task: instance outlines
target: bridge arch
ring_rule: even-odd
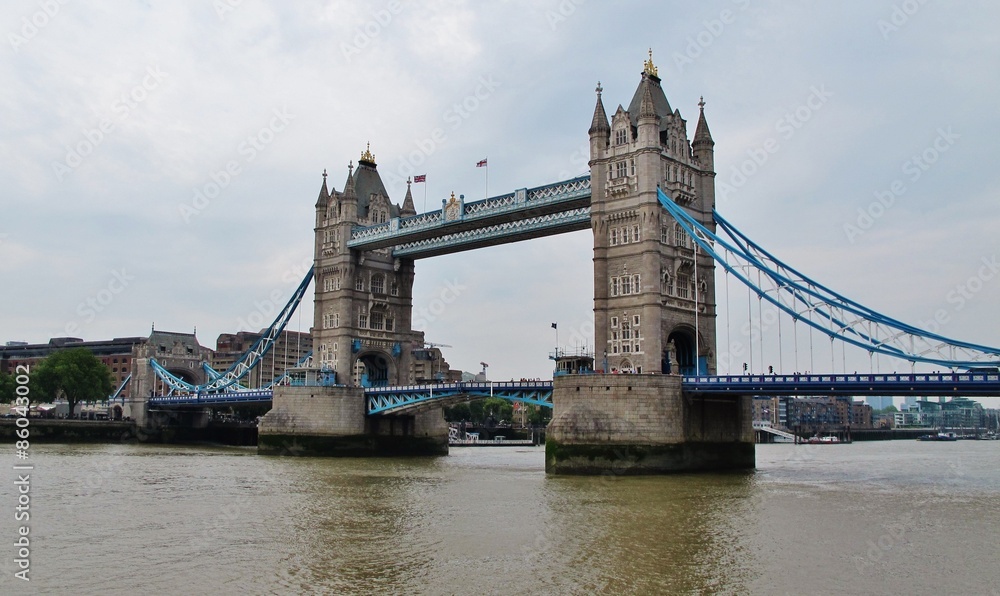
[[[172,375],[187,383],[197,385],[205,382],[201,375],[199,375],[195,372],[186,368],[174,367],[169,367],[165,369]]]
[[[687,326],[677,326],[667,335],[667,346],[664,351],[662,361],[662,372],[683,375],[696,375],[696,351],[695,330]]]
[[[353,366],[354,386],[359,387],[376,387],[389,385],[391,379],[398,379],[396,360],[387,352],[376,349],[369,349],[358,353]]]

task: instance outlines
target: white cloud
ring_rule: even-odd
[[[845,293],[869,299],[904,321],[920,321],[994,244],[996,224],[996,73],[1000,44],[992,28],[999,8],[926,5],[901,28],[884,38],[876,24],[893,10],[888,0],[852,7],[802,7],[785,2],[731,2],[736,17],[681,71],[672,62],[726,5],[683,9],[647,1],[628,9],[587,1],[555,21],[562,2],[479,4],[444,0],[420,4],[317,2],[300,5],[243,2],[221,18],[210,4],[135,3],[107,10],[92,2],[67,3],[45,28],[0,60],[0,102],[6,121],[0,136],[0,233],[0,260],[7,277],[31,280],[28,292],[4,292],[3,340],[43,341],[59,332],[76,303],[117,266],[143,273],[128,295],[85,330],[88,338],[143,334],[152,320],[162,329],[198,327],[204,343],[229,330],[257,296],[266,296],[311,248],[312,207],[325,167],[337,189],[369,140],[386,175],[439,129],[446,134],[413,168],[428,175],[428,209],[453,191],[475,198],[484,192],[483,174],[473,163],[490,155],[490,194],[581,173],[597,79],[603,81],[608,110],[630,99],[650,45],[670,100],[694,128],[698,96],[706,96],[720,180],[747,158],[747,150],[775,135],[783,148],[720,208],[730,220],[797,267]],[[417,290],[431,291],[459,267],[475,280],[475,291],[452,306],[432,339],[466,347],[448,359],[458,366],[475,369],[482,358],[502,377],[549,376],[550,320],[569,312],[567,326],[589,316],[593,283],[585,233],[418,262]],[[951,125],[962,139],[854,244],[847,241],[842,226],[902,173],[903,162]],[[1000,344],[1000,324],[991,311],[999,290],[989,285],[955,317],[949,334]],[[781,138],[775,122],[806,99],[812,85],[825,85],[835,94],[792,138]],[[241,172],[188,224],[177,211],[234,159]],[[60,182],[52,168],[105,117],[116,127]],[[240,144],[268,126],[275,109],[288,109],[295,117],[250,161]],[[168,74],[122,119],[115,102],[142,82],[151,67]],[[500,84],[456,125],[449,111],[475,91],[484,76]],[[13,28],[38,5],[22,1],[0,7],[1,21]],[[406,187],[397,180],[388,189],[398,203]],[[421,208],[424,188],[414,194]]]

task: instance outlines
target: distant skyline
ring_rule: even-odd
[[[493,195],[588,173],[588,130],[599,80],[609,115],[630,100],[650,47],[669,102],[686,120],[692,137],[700,97],[716,144],[717,207],[733,224],[791,265],[845,295],[903,321],[969,342],[1000,346],[998,242],[1000,170],[993,165],[1000,145],[998,5],[985,2],[950,4],[882,0],[844,5],[748,0],[701,4],[647,1],[624,5],[568,0],[473,2],[242,2],[166,3],[150,0],[111,7],[91,1],[41,3],[18,0],[0,6],[3,27],[0,153],[0,340],[39,343],[67,334],[89,340],[146,334],[149,330],[192,331],[210,348],[219,334],[270,322],[311,264],[313,208],[326,169],[330,185],[342,190],[348,167],[370,145],[392,202],[402,203],[408,176],[427,175],[412,191],[418,211],[434,209],[453,192],[473,200]],[[418,261],[413,303],[428,341],[443,344],[451,367],[476,372],[485,361],[493,378],[551,377],[556,321],[563,348],[593,343],[591,238],[586,231]],[[719,350],[746,334],[747,293],[730,284],[733,300],[719,308]],[[753,361],[794,370],[793,357],[772,342]],[[836,352],[835,367],[868,371],[869,357]],[[815,369],[830,368],[829,340],[816,340]],[[308,332],[313,316],[309,299],[289,328]],[[909,365],[885,361],[880,369],[905,370]],[[745,355],[728,358],[740,367]]]

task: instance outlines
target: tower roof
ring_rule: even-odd
[[[400,210],[400,216],[406,217],[409,216],[416,215],[416,212],[411,191],[411,181],[408,177],[407,182],[407,189],[402,206]]]
[[[323,175],[323,181],[319,196],[317,200],[316,207],[323,207],[325,208],[328,204],[331,196],[328,190],[327,185],[327,173],[324,168]]]
[[[702,97],[699,102],[700,113],[693,142],[694,144],[703,143],[708,143],[714,145],[714,143],[705,117],[704,110],[705,103],[703,97]]]
[[[665,130],[667,126],[667,116],[672,115],[672,110],[666,97],[660,85],[660,79],[657,75],[657,69],[652,62],[652,54],[650,49],[649,59],[645,61],[641,80],[628,107],[631,122],[632,126],[636,126],[642,107],[644,96],[649,93],[652,103],[654,113],[661,118],[660,130]]]
[[[589,134],[600,133],[606,133],[610,134],[610,127],[602,100],[602,88],[599,81],[596,90],[597,96],[597,100],[591,126],[589,130]]]
[[[366,218],[372,195],[380,194],[388,198],[389,196],[378,172],[374,154],[370,152],[370,143],[362,154],[357,169],[348,177],[358,201],[358,215]],[[399,215],[399,209],[391,203],[390,216],[395,217]],[[347,189],[345,185],[345,194]]]

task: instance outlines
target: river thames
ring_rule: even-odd
[[[621,594],[1000,594],[1000,441],[932,443],[897,441],[814,446],[758,445],[756,472],[648,477],[546,477],[543,448],[453,448],[449,457],[405,459],[313,459],[257,456],[254,449],[149,445],[32,445],[30,584],[14,578],[16,489],[10,465],[0,498],[9,510],[3,526],[8,542],[0,591],[5,594]]]

